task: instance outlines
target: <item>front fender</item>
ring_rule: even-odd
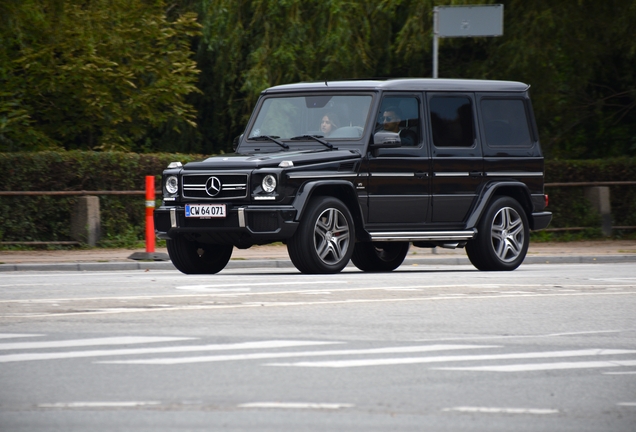
[[[357,201],[355,189],[351,182],[344,180],[317,180],[304,183],[299,189],[297,195],[292,205],[296,210],[296,221],[300,221],[311,197],[315,195],[316,191],[324,195],[334,196],[340,199],[348,205],[353,214],[354,218],[361,214]],[[352,203],[356,203],[356,208],[351,208]],[[321,193],[320,190],[329,191],[329,193]]]

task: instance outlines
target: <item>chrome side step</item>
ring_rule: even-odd
[[[373,241],[454,241],[464,241],[472,239],[477,233],[476,228],[471,230],[463,231],[436,231],[414,232],[374,232],[370,233],[371,239]]]

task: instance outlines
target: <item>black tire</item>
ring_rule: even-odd
[[[186,274],[214,274],[224,269],[230,259],[233,249],[232,245],[211,244],[197,243],[199,242],[189,240],[182,236],[178,236],[171,240],[167,240],[167,249],[171,260],[177,269]]]
[[[508,197],[498,197],[488,207],[477,226],[478,230],[477,236],[466,244],[466,252],[472,264],[480,270],[489,271],[508,271],[516,269],[522,263],[526,256],[529,243],[529,226],[527,216],[520,204],[515,199]]]
[[[354,248],[355,232],[353,219],[347,207],[338,199],[331,197],[316,197],[309,203],[296,232],[290,239],[287,244],[289,255],[296,268],[303,273],[312,274],[331,274],[340,272],[349,262]]]
[[[394,270],[402,264],[408,252],[410,244],[409,242],[361,242],[356,244],[351,259],[354,265],[359,269],[366,272],[389,272]]]

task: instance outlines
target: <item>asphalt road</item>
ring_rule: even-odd
[[[408,266],[389,274],[366,274],[350,269],[332,276],[306,276],[291,268],[229,269],[213,276],[188,276],[169,270],[90,272],[5,272],[0,277],[0,431],[170,431],[174,430],[281,431],[636,431],[636,274],[633,263],[524,265],[512,273],[479,272],[464,265]]]

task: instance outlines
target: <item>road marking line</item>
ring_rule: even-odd
[[[40,408],[119,408],[134,407],[154,405],[159,405],[162,403],[158,401],[127,401],[123,402],[79,402],[57,403],[46,403],[36,405]]]
[[[69,286],[74,286],[85,285],[81,282],[69,283],[65,282],[53,283],[44,283],[34,282],[32,283],[26,283],[4,284],[0,284],[0,288],[18,287],[29,286],[40,287],[49,286],[58,286],[62,287]]]
[[[192,340],[197,338],[183,337],[137,337],[131,336],[129,337],[112,337],[70,340],[30,342],[10,343],[0,343],[0,350],[11,350],[30,349],[53,348],[76,347],[88,346],[115,345],[142,344],[148,343],[171,342],[175,341]]]
[[[45,335],[41,334],[18,334],[4,333],[0,333],[0,339],[20,338],[37,337],[41,337]]]
[[[587,349],[583,350],[539,352],[508,354],[476,355],[454,356],[420,357],[368,359],[329,361],[304,362],[288,363],[275,363],[265,364],[269,366],[319,367],[328,368],[338,368],[414,364],[445,362],[470,361],[496,360],[567,357],[630,354],[636,353],[636,350],[616,350]],[[440,370],[474,370],[471,368],[464,368],[443,367],[439,368],[433,368]]]
[[[631,375],[636,374],[636,371],[626,371],[622,372],[603,372],[604,375]]]
[[[439,370],[468,371],[510,372],[527,372],[534,371],[557,370],[579,369],[592,368],[605,368],[627,366],[636,366],[636,360],[625,360],[621,361],[600,361],[578,362],[540,363],[536,364],[503,365],[497,366],[463,367],[441,367],[432,369]]]
[[[218,351],[231,350],[281,348],[303,346],[314,346],[319,345],[338,344],[339,342],[294,341],[293,341],[265,341],[261,342],[249,342],[224,344],[166,347],[120,349],[106,350],[78,351],[50,353],[28,353],[22,354],[0,355],[0,363],[41,360],[112,356],[127,355],[192,352],[201,351]]]
[[[616,404],[620,406],[632,407],[636,407],[636,402],[623,402],[621,403]]]
[[[312,284],[310,285],[323,284],[346,284],[346,281],[337,281],[333,280],[317,281],[301,281],[279,282],[254,283],[224,284],[217,284],[219,283],[203,285],[176,286],[175,289],[180,290],[203,291],[216,291],[220,288],[233,288],[238,287],[242,290],[250,291],[251,287],[264,286],[273,286],[296,285],[305,285]],[[224,291],[230,291],[229,289]],[[246,285],[250,286],[246,287]]]
[[[451,408],[446,408],[442,410],[448,412],[456,412],[477,413],[500,414],[500,413],[507,414],[536,414],[540,415],[551,414],[556,414],[560,412],[556,409],[545,409],[523,408],[507,408],[485,407],[455,407]]]
[[[331,409],[331,410],[354,407],[354,404],[342,403],[313,403],[291,402],[255,402],[253,403],[247,403],[238,405],[239,408],[258,408],[291,409]]]
[[[455,341],[463,341],[486,340],[509,339],[541,338],[553,337],[572,336],[593,334],[616,333],[636,331],[636,329],[621,329],[619,330],[596,331],[574,332],[530,335],[512,335],[490,336],[483,336],[446,338],[424,339],[418,339],[413,342],[432,342]]]
[[[269,353],[259,353],[215,356],[204,356],[177,358],[160,358],[150,359],[101,361],[96,363],[113,364],[144,364],[169,365],[191,363],[265,359],[299,357],[350,355],[385,354],[400,353],[430,352],[448,350],[476,349],[487,348],[499,348],[499,346],[461,345],[428,345],[426,346],[413,346],[367,349],[343,350],[311,351],[297,352]]]
[[[251,288],[221,288],[216,286],[208,285],[197,285],[195,286],[174,287],[178,290],[185,290],[199,292],[224,293],[234,293],[247,292],[251,292]]]
[[[233,297],[248,296],[272,296],[284,294],[305,294],[313,291],[303,289],[301,290],[258,292],[259,293],[249,292],[228,294],[222,293],[180,294],[156,295],[120,296],[106,297],[86,297],[66,298],[22,299],[0,300],[0,303],[18,303],[44,301],[66,302],[96,300],[121,300],[183,298],[214,297],[227,297],[228,295]],[[389,290],[416,291],[424,289],[431,289],[440,288],[444,289],[463,288],[469,287],[476,288],[484,287],[487,285],[472,284],[454,285],[423,285],[384,287],[342,288],[337,290],[338,293],[369,291],[384,291]],[[575,285],[573,286],[588,288],[631,288],[630,285]],[[546,285],[542,285],[521,284],[519,285],[508,285],[508,287],[541,288]],[[568,294],[554,293],[536,294],[542,296],[562,296]],[[324,281],[324,283],[347,284],[348,281],[336,280],[334,281]],[[232,286],[247,287],[252,286],[251,282],[234,285]],[[304,285],[313,281],[297,281],[288,284],[299,284]],[[636,292],[628,292],[621,291],[607,294],[636,294]],[[578,292],[575,294],[597,294],[601,295],[606,293],[582,293]],[[502,297],[501,292],[497,292],[493,297]],[[231,286],[227,284],[223,286]],[[220,286],[215,284],[216,287]]]
[[[636,291],[630,292],[581,293],[583,292],[561,294],[556,293],[550,294],[482,295],[419,297],[410,298],[356,299],[287,302],[253,302],[229,305],[211,305],[183,306],[157,309],[139,308],[106,308],[89,311],[83,311],[63,313],[38,313],[18,315],[0,315],[0,318],[33,318],[94,315],[101,314],[114,314],[148,312],[159,312],[192,311],[222,309],[229,309],[261,307],[318,306],[346,304],[379,303],[413,302],[455,300],[480,300],[514,298],[514,299],[525,298],[563,297],[568,296],[594,296],[617,295],[636,295]],[[282,291],[280,294],[291,294]],[[238,293],[230,295],[242,295]],[[155,296],[150,298],[159,298]]]

